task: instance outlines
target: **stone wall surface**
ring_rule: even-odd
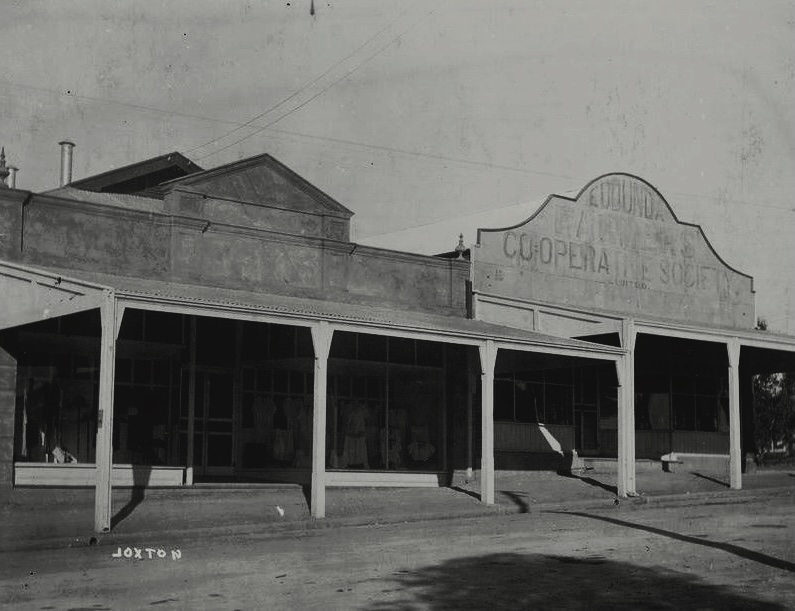
[[[346,237],[346,226],[340,219],[274,210],[272,219],[287,219],[275,233],[254,222],[229,223],[236,215],[225,214],[225,223],[205,219],[202,206],[216,203],[196,202],[194,208],[179,214],[161,214],[51,198],[35,195],[23,211],[19,199],[0,197],[0,218],[8,238],[0,244],[4,260],[59,270],[98,272],[279,295],[385,306],[444,315],[466,316],[466,283],[468,275],[468,262],[380,250],[335,239],[324,239],[322,234]],[[243,215],[243,208],[228,202],[224,206]],[[303,229],[294,224],[303,219]]]
[[[477,247],[473,249],[474,273],[473,291],[521,301],[540,301],[558,305],[643,318],[647,317],[742,328],[755,327],[752,278],[728,266],[715,252],[698,226],[678,222],[667,203],[653,187],[633,176],[617,174],[599,178],[582,191],[576,199],[554,196],[530,219],[514,227],[497,230],[480,230]]]

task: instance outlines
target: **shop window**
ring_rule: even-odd
[[[617,430],[618,426],[618,389],[614,382],[610,383],[607,379],[600,379],[599,396],[599,414],[600,418],[599,427],[604,430]]]
[[[82,312],[65,316],[60,319],[60,333],[63,335],[89,337],[98,337],[101,333],[101,326],[100,317],[96,311],[89,310],[89,311]]]
[[[596,367],[582,367],[575,370],[575,383],[576,401],[578,404],[596,406],[598,398],[598,371]]]
[[[348,360],[330,360],[331,386],[327,402],[328,449],[327,466],[333,469],[372,470],[403,470],[434,471],[441,468],[441,448],[443,443],[444,399],[444,377],[439,368],[425,367],[399,362],[414,359],[415,342],[408,340],[394,343],[391,337],[388,343],[390,364],[395,355],[393,348],[397,347],[398,362],[388,366],[362,358],[374,356],[370,348],[361,353],[361,342],[358,362],[353,364]]]
[[[307,328],[299,328],[301,327],[295,329],[296,335],[296,356],[300,358],[314,358],[314,349],[312,341],[311,331]]]
[[[289,392],[293,394],[304,394],[306,390],[304,382],[304,373],[297,371],[290,371],[289,374],[290,385],[289,386]],[[311,395],[311,390],[309,392]]]
[[[417,364],[420,365],[438,367],[442,367],[444,363],[444,345],[440,343],[435,343],[423,341],[418,341],[416,349]]]
[[[573,370],[569,368],[558,368],[554,369],[545,370],[545,383],[550,384],[565,385],[570,387],[572,384],[572,380]]]
[[[312,390],[309,377],[306,372],[262,367],[256,368],[248,367],[243,370],[242,412],[242,467],[247,469],[278,468],[309,468],[311,464],[312,420]],[[222,455],[227,456],[225,448]]]
[[[295,327],[280,325],[272,325],[270,334],[269,351],[269,357],[273,359],[286,358],[290,358],[295,356]]]
[[[269,324],[245,322],[242,335],[241,348],[242,357],[244,361],[249,362],[263,361],[267,359],[268,355],[269,331]]]
[[[403,338],[389,338],[388,346],[389,352],[389,362],[399,364],[415,364],[415,341]]]
[[[695,399],[696,415],[696,430],[707,432],[718,432],[719,403],[716,396],[697,395]]]
[[[545,387],[545,419],[547,424],[552,424],[573,425],[573,417],[572,390],[571,386],[566,386],[555,384],[547,384]]]
[[[330,358],[355,359],[357,352],[357,338],[356,334],[345,332],[335,332],[332,338],[332,342],[330,350]]]
[[[266,369],[256,370],[256,389],[261,392],[269,392],[273,390],[273,371]],[[279,391],[284,392],[284,387]]]
[[[517,380],[515,384],[515,393],[516,407],[515,409],[516,421],[527,423],[535,423],[543,421],[544,397],[544,388],[543,383]]]
[[[512,378],[498,378],[494,380],[494,420],[499,421],[515,421],[514,404],[514,383]]]
[[[144,339],[144,311],[132,308],[125,309],[119,333],[119,340],[129,340],[140,341]]]
[[[169,313],[152,311],[145,311],[143,321],[143,340],[150,342],[173,344],[179,344],[183,343],[182,336],[182,329],[180,324],[181,316]],[[125,316],[132,310],[125,310]]]
[[[360,360],[380,362],[386,362],[387,358],[387,337],[365,334],[360,334],[358,337],[358,357]]]
[[[699,375],[694,377],[694,392],[698,395],[702,395],[717,396],[717,379],[711,376]]]
[[[352,379],[353,395],[357,397],[366,397],[367,391],[366,378],[359,376],[357,376]]]
[[[196,361],[198,365],[213,366],[232,366],[236,361],[236,334],[235,321],[203,317],[197,317]]]
[[[117,358],[115,366],[115,375],[116,383],[128,383],[132,381],[132,360],[127,358]]]
[[[533,423],[573,425],[573,390],[571,370],[564,370],[564,374],[557,370],[548,375],[544,372],[522,372],[495,379],[494,396],[494,420]],[[568,384],[553,383],[549,381],[569,380]]]
[[[116,369],[118,374],[120,365],[132,375],[117,376],[114,398],[113,462],[118,463],[157,465],[168,463],[169,415],[171,407],[171,362],[167,359],[139,359],[117,359]]]
[[[248,391],[255,390],[256,387],[255,384],[256,379],[255,374],[255,369],[248,367],[242,369],[242,387],[244,391]]]
[[[278,370],[273,372],[273,392],[278,393],[285,394],[289,392],[289,373],[283,370]]]
[[[97,404],[94,377],[98,371],[96,354],[60,354],[34,353],[18,363],[17,384],[20,390],[17,402],[17,421],[21,423],[15,442],[15,459],[33,462],[93,462],[95,454]]]
[[[672,408],[674,424],[674,428],[678,430],[695,430],[696,423],[695,420],[695,406],[694,395],[690,394],[672,394]]]

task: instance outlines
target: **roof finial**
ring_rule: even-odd
[[[0,187],[6,187],[6,179],[10,173],[6,166],[6,160],[4,148],[3,146],[0,150]]]
[[[459,241],[454,251],[458,253],[458,259],[463,258],[463,255],[466,250],[466,246],[465,246],[463,238],[463,233],[459,234]]]

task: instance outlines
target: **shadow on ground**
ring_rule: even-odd
[[[730,483],[698,472],[691,472],[695,477],[709,481],[720,485],[726,488],[730,488]]]
[[[147,465],[133,465],[133,481],[134,485],[131,489],[131,495],[129,500],[111,519],[111,530],[115,529],[119,523],[129,517],[140,504],[144,501],[146,491],[152,472],[152,467]]]
[[[390,599],[370,606],[370,610],[397,609],[659,609],[672,610],[696,608],[705,609],[779,610],[787,607],[748,598],[728,588],[706,583],[694,576],[660,568],[647,568],[609,560],[602,556],[577,557],[533,554],[504,553],[453,559],[437,565],[423,567],[411,572],[399,572],[383,587],[383,596]]]
[[[552,513],[575,516],[597,520],[624,527],[642,531],[662,536],[686,543],[718,549],[745,559],[778,569],[795,573],[795,563],[777,558],[730,543],[706,540],[701,538],[682,534],[672,531],[618,519],[606,516],[572,511],[548,511]]]
[[[603,483],[591,477],[584,477],[571,472],[562,472],[558,475],[573,479],[577,479],[588,485],[604,490],[614,496],[618,494],[617,486]]]

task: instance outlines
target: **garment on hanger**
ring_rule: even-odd
[[[381,429],[381,436],[380,443],[382,460],[388,468],[401,468],[403,461],[402,455],[403,453],[403,437],[400,430],[390,426],[387,438],[385,440],[385,429]]]
[[[413,461],[420,462],[426,462],[435,453],[435,449],[429,440],[429,432],[427,424],[426,425],[412,426],[410,430],[412,440],[408,447],[408,452]]]
[[[342,462],[345,467],[362,465],[364,469],[369,469],[366,438],[367,412],[366,405],[362,402],[356,402],[351,407],[346,420]]]

